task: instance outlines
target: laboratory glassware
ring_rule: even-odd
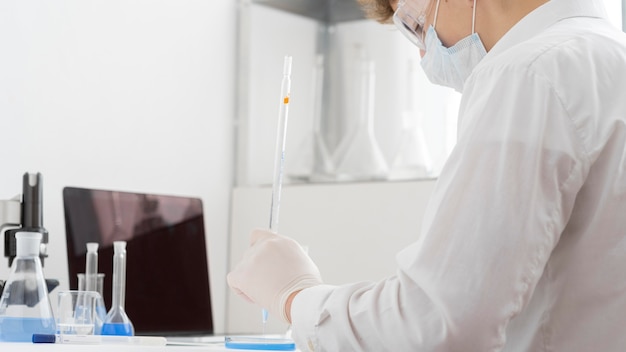
[[[288,112],[291,90],[291,80],[292,60],[292,56],[285,56],[283,66],[283,77],[281,81],[281,101],[279,105],[279,111],[275,152],[272,190],[270,214],[269,228],[272,232],[277,233],[281,191],[282,185],[284,165]],[[268,310],[262,309],[263,334],[265,331],[265,327],[268,317]]]
[[[68,334],[73,335],[98,335],[101,333],[102,325],[106,316],[106,310],[104,303],[100,294],[93,291],[73,291],[59,291],[57,298],[58,298],[57,305],[56,318],[57,333],[64,335]]]
[[[286,137],[288,117],[288,110],[290,98],[292,57],[287,55],[284,59],[283,72],[283,78],[281,84],[281,101],[279,107],[279,113],[277,129],[277,134],[275,150],[271,205],[270,214],[270,222],[269,226],[271,231],[277,232],[279,210],[283,176],[285,153]]]
[[[97,292],[103,297],[104,292],[103,287],[104,289],[104,283],[105,273],[98,273],[96,279],[96,287],[95,291]],[[77,273],[78,285],[77,289],[79,290],[77,291],[86,291],[86,283],[85,274],[83,273]]]
[[[386,179],[388,172],[388,166],[374,134],[374,109],[375,87],[375,63],[368,56],[362,46],[357,46],[358,90],[358,102],[357,121],[353,128],[340,144],[336,152],[336,165],[335,176],[338,181],[361,181]]]
[[[421,125],[421,113],[412,114],[405,112],[403,115],[403,129],[400,138],[398,151],[393,160],[389,175],[389,180],[401,180],[429,178],[432,174],[432,163]]]
[[[307,134],[304,140],[297,150],[288,170],[290,178],[294,180],[308,182],[317,182],[331,180],[334,169],[332,158],[321,130],[323,96],[324,92],[324,59],[323,55],[317,55],[315,66],[313,72],[312,86],[313,106],[313,127],[311,133]]]
[[[49,299],[41,262],[39,257],[42,234],[33,232],[17,232],[16,237],[16,256],[11,266],[11,271],[0,300],[0,341],[11,342],[30,342],[34,333],[52,334],[56,332],[55,322]]]
[[[97,276],[96,289],[95,293],[98,293],[98,301],[96,307],[97,308],[96,315],[94,334],[100,334],[104,320],[107,314],[105,305],[103,292],[105,273],[98,273]],[[78,281],[78,291],[92,292],[94,291],[86,291],[85,286],[85,273],[77,273]]]
[[[103,302],[102,296],[103,290],[103,276],[98,275],[98,252],[99,244],[96,242],[88,242],[86,245],[87,250],[86,257],[85,273],[82,278],[78,275],[79,281],[79,290],[86,292],[98,292],[99,301]],[[81,321],[85,324],[92,324],[92,335],[95,330],[98,334],[100,332],[103,321],[100,319],[96,328],[93,327],[97,320],[87,321],[87,317],[86,310],[91,307],[93,298],[87,294],[81,294],[74,297],[72,297],[78,299],[74,306],[78,307],[76,319],[77,321]],[[102,306],[98,308],[102,310]],[[92,318],[90,314],[88,318]],[[98,314],[102,315],[101,311]],[[78,329],[81,329],[79,325]]]
[[[87,249],[86,258],[85,281],[85,291],[97,291],[97,284],[98,262],[98,250],[99,244],[95,242],[90,242],[86,244]]]
[[[408,61],[408,75],[405,102],[405,108],[402,115],[402,129],[397,151],[393,159],[390,171],[389,179],[396,180],[427,178],[432,176],[432,163],[430,153],[426,142],[422,124],[423,114],[416,109],[415,105],[415,101],[418,96],[415,91],[415,68],[416,62],[413,58]]]
[[[113,335],[134,336],[134,329],[133,325],[124,309],[125,297],[126,259],[126,241],[114,241],[113,272],[112,305],[105,319],[102,329],[102,335]]]

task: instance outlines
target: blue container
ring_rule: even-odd
[[[56,334],[56,329],[54,319],[25,318],[5,317],[0,317],[0,342],[32,342],[32,335],[36,333],[39,334]]]
[[[102,328],[101,335],[107,335],[130,336],[134,336],[134,329],[132,325],[127,323],[105,323]]]

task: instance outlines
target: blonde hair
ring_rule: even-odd
[[[375,20],[380,23],[385,24],[391,24],[394,11],[391,6],[391,2],[396,0],[357,0],[359,4],[362,8],[368,18]]]

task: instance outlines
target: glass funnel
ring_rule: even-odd
[[[428,148],[421,125],[421,114],[411,114],[406,111],[403,115],[403,128],[399,143],[398,151],[393,160],[389,175],[389,180],[403,180],[428,178],[432,176],[432,163]]]
[[[341,142],[336,152],[335,157],[337,167],[335,171],[336,179],[340,181],[360,181],[386,179],[388,172],[388,166],[374,134],[374,109],[375,87],[375,65],[373,60],[369,59],[362,46],[356,46],[357,55],[358,103],[357,120],[352,129]]]
[[[288,174],[291,179],[308,182],[316,182],[329,180],[333,173],[334,167],[332,158],[321,130],[322,111],[324,90],[324,59],[323,55],[317,55],[315,66],[313,72],[312,88],[313,94],[313,127],[312,132],[307,135],[296,151],[296,155],[290,165]]]
[[[16,257],[11,266],[11,271],[0,300],[0,341],[11,342],[32,342],[32,334],[55,334],[56,330],[55,322],[49,299],[40,258],[40,245],[43,234],[30,232],[17,232],[16,237]]]
[[[423,114],[416,109],[415,102],[417,97],[415,90],[415,60],[409,60],[408,65],[407,85],[406,89],[405,106],[402,116],[402,129],[397,151],[394,157],[391,165],[389,178],[393,180],[400,180],[426,178],[431,177],[433,173],[432,161],[428,146],[425,137],[422,124]]]

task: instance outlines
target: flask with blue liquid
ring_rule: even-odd
[[[134,336],[134,329],[133,325],[124,309],[125,297],[126,257],[126,241],[114,241],[113,271],[112,305],[105,319],[102,329],[101,335],[113,335]]]
[[[16,232],[16,257],[11,266],[10,274],[0,300],[0,341],[7,342],[32,342],[32,334],[55,334],[56,330],[55,321],[48,296],[48,292],[43,273],[41,262],[39,257],[42,234],[34,232]]]

